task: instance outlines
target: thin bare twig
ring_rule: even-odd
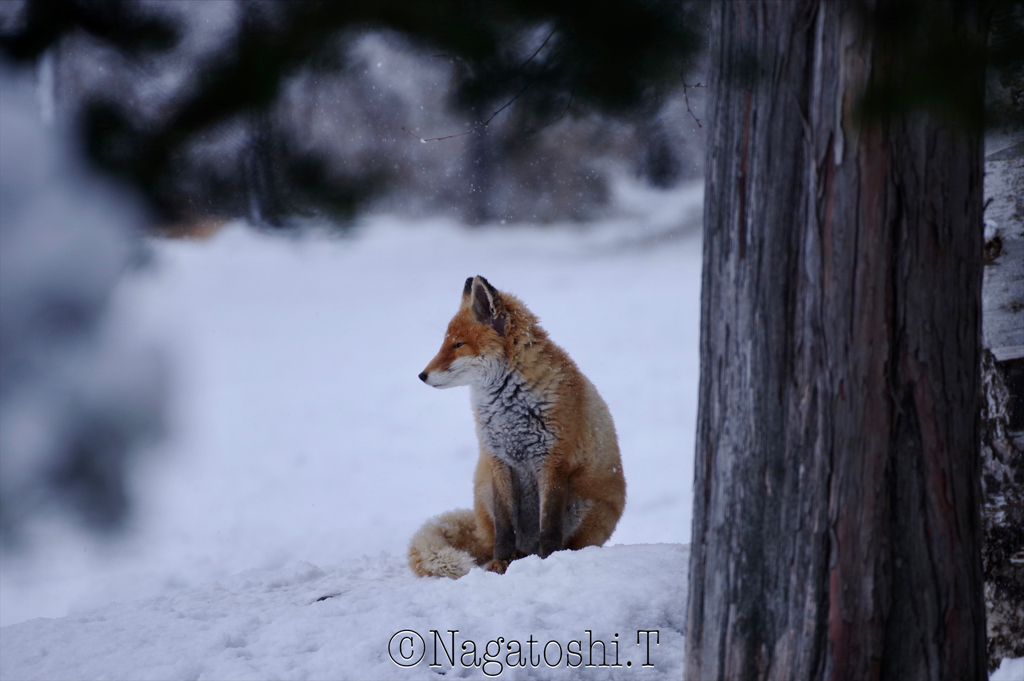
[[[445,140],[467,135],[487,127],[494,118],[518,99],[533,83],[527,83],[524,87],[502,106],[491,114],[486,120],[470,129],[463,132],[445,136],[433,138],[423,138],[410,131],[403,126],[401,129],[417,139],[422,143]],[[504,80],[509,80],[517,76],[540,52],[550,40],[557,30],[552,30],[542,43],[532,55],[518,67],[515,73]],[[433,55],[436,57],[442,57],[447,55]],[[570,105],[572,97],[570,94]]]
[[[521,64],[516,69],[515,73],[502,80],[510,80],[518,75],[539,53],[550,40],[553,36],[557,29],[551,32],[533,54]],[[443,53],[431,55],[434,58],[443,58],[453,60],[463,61],[463,58],[458,55]]]
[[[542,43],[532,55],[517,68],[516,72],[507,78],[505,80],[509,80],[519,75],[519,74],[540,52],[552,38],[556,31],[556,29],[551,31]]]
[[[703,87],[707,87],[699,82],[694,85],[687,85],[684,79],[683,81],[684,95],[684,100],[686,104],[687,110],[697,123],[699,128],[703,128],[699,120],[692,111],[690,107],[687,94],[687,90],[689,87],[696,88]]]
[[[533,130],[527,131],[527,134],[533,135],[563,119],[571,106],[574,94],[574,90],[570,91],[569,99],[565,108],[559,116],[539,127]]]
[[[423,138],[410,131],[404,127],[400,128],[423,143],[435,141],[440,141],[467,135],[477,131],[488,126],[493,119],[504,110],[510,106],[532,85],[529,83],[520,90],[520,91],[501,107],[492,113],[486,120],[470,129],[460,133],[434,138]]]

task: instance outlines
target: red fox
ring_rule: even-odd
[[[515,296],[495,290],[482,276],[466,279],[459,310],[450,322],[439,352],[418,378],[437,389],[469,385],[480,448],[474,483],[474,510],[452,510],[428,521],[412,538],[409,550],[409,565],[419,576],[463,577],[474,565],[503,574],[512,560],[537,553],[542,559],[558,550],[602,545],[612,534],[625,506],[626,488],[615,429],[608,408],[598,392],[560,347],[551,342],[535,316]]]

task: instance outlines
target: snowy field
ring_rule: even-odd
[[[55,518],[32,527],[32,552],[4,556],[0,579],[1,635],[0,676],[7,678],[426,678],[435,674],[425,662],[404,671],[389,659],[385,632],[456,629],[482,646],[494,636],[557,641],[564,647],[592,629],[594,640],[621,641],[621,663],[640,665],[637,629],[660,630],[644,678],[676,678],[680,675],[687,559],[683,543],[689,542],[698,356],[701,186],[666,193],[622,186],[617,217],[587,228],[510,225],[471,230],[442,220],[413,223],[383,216],[368,219],[346,238],[313,231],[301,237],[272,236],[231,224],[207,241],[153,241],[151,266],[123,282],[113,304],[124,333],[164,347],[173,381],[166,439],[135,470],[135,512],[128,535],[119,541],[96,541]],[[517,563],[504,578],[476,572],[458,582],[415,579],[405,565],[406,542],[426,518],[470,503],[476,443],[467,389],[433,390],[416,377],[436,351],[467,277],[476,273],[522,299],[601,391],[617,423],[628,487],[627,509],[608,548]],[[611,677],[616,668],[566,668],[568,650],[561,669],[595,678]],[[482,677],[496,666],[463,668],[456,658],[457,676]],[[501,673],[542,678],[552,670],[528,666]]]
[[[0,660],[2,678],[71,679],[434,679],[446,674],[461,678],[619,678],[624,672],[641,679],[681,679],[683,671],[683,627],[688,548],[677,544],[593,548],[556,554],[543,561],[534,556],[512,564],[505,576],[474,570],[461,580],[413,578],[403,560],[393,556],[353,559],[323,570],[306,562],[270,571],[251,570],[207,585],[55,620],[38,619],[3,630],[4,655]]]

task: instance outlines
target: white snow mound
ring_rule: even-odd
[[[685,615],[689,546],[677,544],[640,544],[558,552],[544,561],[534,556],[513,562],[504,576],[474,569],[461,580],[414,577],[403,558],[384,553],[324,569],[302,562],[278,570],[250,570],[227,579],[174,593],[124,604],[114,603],[91,611],[57,619],[37,619],[0,628],[0,677],[7,679],[434,679],[441,675],[463,678],[620,678],[624,673],[644,679],[680,679],[683,673]]]

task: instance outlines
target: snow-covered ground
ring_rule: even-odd
[[[619,678],[624,670],[641,679],[678,679],[682,677],[684,612],[688,548],[677,544],[589,548],[577,553],[557,553],[545,561],[532,557],[513,563],[503,576],[476,570],[460,580],[412,578],[403,559],[385,554],[375,558],[349,559],[325,570],[305,562],[275,570],[251,570],[211,584],[55,620],[38,619],[2,630],[5,653],[0,659],[2,678],[71,679],[435,679],[441,674],[464,678]]]
[[[126,333],[166,346],[175,379],[167,439],[135,470],[135,512],[126,538],[99,542],[52,518],[30,527],[31,552],[5,555],[0,574],[0,624],[9,625],[37,617],[72,617],[18,625],[0,630],[2,677],[318,677],[379,678],[399,672],[411,679],[434,673],[425,664],[405,672],[388,659],[385,629],[456,629],[482,646],[493,636],[570,642],[592,630],[595,639],[620,634],[622,661],[637,660],[636,629],[660,629],[661,641],[646,674],[679,676],[687,561],[681,544],[689,540],[698,354],[701,186],[664,193],[623,185],[618,217],[587,228],[510,225],[471,230],[441,219],[412,223],[385,216],[369,217],[347,238],[314,231],[297,238],[263,234],[231,224],[206,242],[154,241],[153,266],[123,281],[113,305]],[[609,545],[670,543],[676,545],[623,547],[517,564],[504,581],[479,573],[454,583],[415,579],[404,565],[406,543],[421,523],[438,512],[471,505],[476,442],[466,389],[432,390],[416,377],[436,351],[467,276],[476,274],[521,297],[601,391],[617,422],[628,486],[627,509]],[[349,593],[310,606],[318,596]],[[547,675],[527,665],[526,676]],[[75,626],[76,645],[65,645]]]

